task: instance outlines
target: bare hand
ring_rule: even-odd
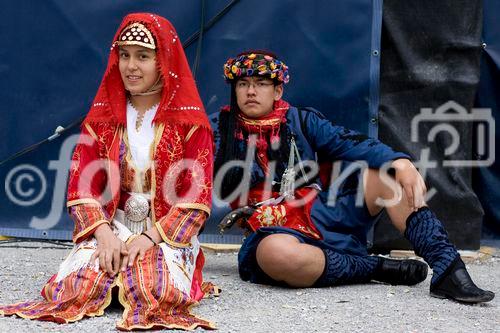
[[[134,239],[127,245],[128,255],[122,262],[121,269],[123,271],[125,271],[127,265],[132,266],[137,257],[139,261],[143,259],[146,252],[148,250],[155,245],[150,239],[143,235],[139,235]]]
[[[99,257],[99,264],[101,269],[105,271],[111,276],[117,275],[120,265],[121,257],[125,255],[125,258],[128,254],[125,243],[120,240],[117,236],[115,236],[108,224],[103,224],[95,230],[94,235],[97,240],[97,248],[90,259],[92,263]]]
[[[425,198],[427,191],[425,183],[422,177],[418,171],[415,167],[409,160],[405,159],[399,159],[394,161],[393,161],[391,166],[396,170],[395,177],[396,181],[401,185],[408,201],[408,205],[411,209],[415,211],[424,206],[425,206]]]

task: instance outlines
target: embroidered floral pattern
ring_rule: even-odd
[[[260,225],[264,227],[275,226],[283,226],[286,222],[286,210],[284,205],[278,205],[276,206],[265,206],[260,208],[255,212],[256,218],[260,223]]]
[[[310,218],[310,211],[314,201],[310,200],[304,205],[293,205],[286,201],[282,204],[271,206],[266,205],[258,208],[248,220],[247,223],[254,232],[262,227],[281,226],[296,230],[309,237],[316,239],[323,238]],[[317,191],[312,188],[302,188],[295,191],[296,200],[302,200],[312,192]],[[265,193],[264,189],[257,187],[250,191],[250,200],[255,199],[259,200]],[[276,191],[272,196],[277,197]]]

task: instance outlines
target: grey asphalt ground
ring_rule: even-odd
[[[478,285],[496,292],[497,296],[492,302],[480,305],[466,305],[430,297],[428,292],[430,276],[422,283],[412,287],[369,284],[317,289],[288,289],[249,284],[240,280],[237,273],[236,253],[206,253],[205,279],[214,282],[222,288],[220,297],[204,299],[193,311],[197,314],[215,322],[220,332],[500,332],[500,250],[494,256],[484,261],[468,264],[469,271]],[[56,249],[41,243],[22,243],[26,248],[0,245],[0,305],[24,300],[41,298],[39,292],[44,284],[57,269],[59,264],[69,252],[69,249]],[[102,317],[86,318],[76,323],[66,325],[28,320],[12,317],[0,317],[0,332],[115,332],[115,322],[121,317],[121,308],[110,308]]]

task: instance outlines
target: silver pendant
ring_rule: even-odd
[[[150,208],[149,201],[143,196],[136,194],[130,196],[127,200],[125,204],[124,210],[125,220],[125,224],[130,227],[135,224],[139,224],[142,226],[146,224],[146,221],[149,215]]]

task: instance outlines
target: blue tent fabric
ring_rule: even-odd
[[[377,123],[369,121],[378,113],[378,53],[373,51],[380,50],[381,0],[322,1],[318,2],[290,1],[269,2],[261,7],[252,1],[240,0],[212,28],[204,33],[196,80],[208,113],[214,115],[229,99],[229,90],[222,78],[222,65],[227,58],[247,49],[268,49],[278,54],[291,68],[291,81],[286,88],[285,97],[295,105],[308,105],[324,111],[329,118],[336,123],[373,135],[377,134]],[[0,72],[3,78],[0,91],[2,121],[0,125],[0,161],[4,161],[17,152],[52,135],[59,124],[64,127],[86,114],[102,77],[113,35],[123,16],[131,11],[155,12],[169,19],[176,28],[181,40],[186,40],[199,30],[201,15],[201,1],[180,2],[171,0],[161,1],[125,1],[89,0],[84,2],[69,2],[61,0],[50,0],[41,2],[8,2],[2,5],[3,19],[0,23],[3,45],[0,51]],[[78,132],[78,126],[59,137],[16,159],[0,165],[0,178],[7,181],[7,187],[0,187],[0,234],[22,237],[57,239],[71,239],[72,224],[64,209],[64,200],[52,200],[65,192],[65,183],[58,182],[58,162],[61,148],[67,140]],[[208,223],[202,236],[202,241],[239,243],[242,236],[235,232],[222,238],[218,235],[216,219],[224,211],[215,209],[213,217]],[[226,0],[205,1],[205,23],[233,1]],[[190,64],[194,63],[198,46],[196,41],[185,50]]]
[[[66,131],[59,137],[40,145],[33,151],[8,162],[2,163],[14,154],[52,135],[57,127],[73,124],[86,114],[102,77],[113,35],[123,16],[130,12],[155,12],[169,19],[176,28],[181,40],[186,41],[200,30],[202,1],[181,2],[172,0],[156,1],[152,0],[132,1],[88,0],[84,2],[70,2],[62,0],[8,2],[2,5],[3,19],[0,23],[0,33],[3,43],[0,49],[1,101],[0,179],[5,180],[5,186],[0,186],[0,234],[20,237],[70,240],[73,224],[65,212],[65,179],[62,175],[70,153],[60,157],[61,148],[78,134],[78,125]],[[204,0],[204,23],[208,23],[226,7],[230,7],[203,36],[196,75],[199,90],[211,120],[216,119],[218,109],[229,101],[229,90],[222,77],[222,65],[227,58],[247,49],[267,49],[276,53],[290,66],[291,82],[286,86],[285,99],[298,106],[312,106],[322,111],[331,121],[376,137],[388,137],[398,135],[398,125],[393,132],[378,126],[384,119],[384,108],[380,104],[380,70],[383,0],[316,1],[310,2],[289,0],[269,2],[263,7],[250,0]],[[495,0],[484,0],[482,37],[486,46],[482,51],[480,79],[475,106],[491,108],[495,120],[500,116],[499,86],[500,62],[500,26],[495,15],[500,9],[500,5]],[[493,237],[500,235],[500,166],[498,160],[491,167],[474,169],[472,185],[485,211],[484,230]],[[241,243],[241,233],[235,229],[223,237],[218,234],[216,222],[228,209],[215,201],[213,213],[201,238],[204,242]],[[188,59],[194,67],[199,41],[193,38],[186,50]],[[499,133],[497,129],[495,142],[499,142]],[[417,8],[422,2],[412,2]]]

